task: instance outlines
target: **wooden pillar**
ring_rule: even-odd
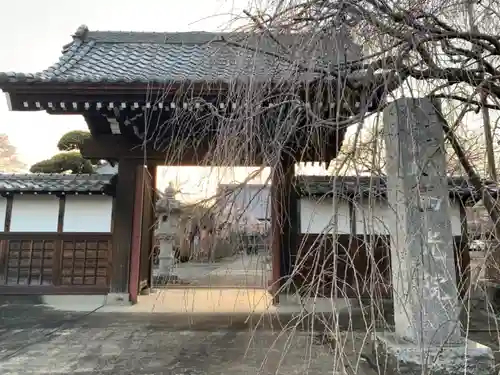
[[[121,159],[118,165],[118,174],[115,201],[115,209],[113,225],[112,242],[112,268],[110,284],[110,293],[124,294],[129,292],[129,272],[132,243],[133,220],[134,214],[135,193],[137,178],[137,167],[140,161],[133,159]]]
[[[271,199],[272,200],[271,209],[272,258],[272,269],[271,292],[273,293],[274,303],[279,303],[279,298],[278,293],[281,292],[281,288],[286,280],[287,276],[291,274],[297,251],[298,221],[298,201],[294,183],[295,166],[293,157],[283,153],[281,157],[280,162],[272,171]]]
[[[6,284],[7,280],[7,272],[6,268],[8,259],[8,253],[9,241],[6,239],[0,241],[0,285]],[[3,232],[7,233],[10,232],[10,228],[12,213],[13,203],[14,197],[11,194],[2,196],[6,199],[6,207],[4,221],[4,225]]]
[[[154,189],[156,178],[156,165],[151,165],[145,166],[141,164],[136,167],[136,174],[134,200],[134,208],[130,260],[129,292],[131,303],[137,303],[137,298],[140,293],[148,291],[151,287],[152,274],[151,259],[151,254],[153,245],[155,213],[154,210],[155,198]]]
[[[156,182],[156,163],[148,163],[147,168],[144,169],[144,192],[142,217],[142,232],[140,266],[139,291],[144,293],[152,287],[152,250],[154,246],[154,230],[156,217],[155,216],[155,210],[156,196],[155,192]]]
[[[288,162],[287,171],[285,175],[285,186],[286,191],[285,208],[286,209],[285,216],[288,220],[284,222],[289,223],[284,229],[283,247],[281,265],[281,275],[285,278],[284,281],[286,281],[292,273],[296,260],[298,248],[299,223],[300,219],[298,205],[298,195],[294,184],[295,182],[295,164],[293,159]]]
[[[133,196],[134,196],[134,205],[132,225],[132,234],[130,256],[129,292],[131,302],[135,304],[140,291],[141,271],[140,273],[141,262],[142,238],[142,232],[144,217],[144,212],[145,198],[144,200],[146,173],[144,165],[135,166],[136,170],[135,189]]]

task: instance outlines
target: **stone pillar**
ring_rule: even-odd
[[[174,251],[175,237],[178,232],[177,227],[179,216],[179,203],[175,198],[175,192],[172,186],[171,185],[165,190],[164,195],[156,204],[156,210],[159,222],[157,234],[160,243],[159,264],[159,272],[156,283],[163,284],[178,280],[177,275],[175,275],[175,269],[176,261]]]
[[[164,235],[160,240],[159,268],[159,272],[160,276],[168,278],[174,273],[175,262],[174,249],[173,247],[174,241],[173,237],[168,235]]]
[[[444,150],[444,137],[441,124],[432,102],[427,99],[399,99],[384,111],[384,128],[386,147],[388,200],[395,217],[390,226],[395,329],[395,333],[376,333],[375,338],[374,353],[380,366],[385,367],[385,374],[424,374],[430,371],[434,374],[492,374],[494,361],[491,349],[480,344],[464,339],[461,335],[459,316],[460,308],[455,273],[453,242],[449,212],[448,191]]]

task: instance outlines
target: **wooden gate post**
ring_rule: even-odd
[[[142,292],[151,288],[152,269],[151,264],[151,254],[153,246],[154,233],[155,213],[154,207],[155,201],[156,164],[146,165],[148,166],[141,165],[137,167],[137,175],[135,191],[132,239],[132,246],[130,264],[130,278],[129,285],[130,301],[137,304],[138,295]]]
[[[280,160],[278,165],[272,169],[271,188],[271,214],[272,256],[272,277],[270,288],[273,298],[273,303],[279,303],[279,295],[285,282],[292,271],[297,251],[298,223],[298,204],[297,196],[294,184],[295,170],[295,159],[289,154],[282,152]]]
[[[142,232],[144,212],[145,200],[144,198],[146,173],[145,166],[141,165],[136,167],[136,172],[137,176],[135,185],[133,219],[132,234],[130,260],[129,292],[130,298],[130,302],[134,304],[137,303],[137,300],[140,289],[141,247],[142,249]]]
[[[118,165],[118,172],[115,201],[114,204],[115,209],[112,232],[112,246],[111,269],[110,292],[108,295],[108,303],[129,303],[129,287],[130,265],[132,242],[132,235],[135,191],[137,178],[137,167],[140,161],[136,159],[120,159]]]
[[[141,249],[140,266],[139,291],[141,293],[149,292],[152,287],[152,253],[155,242],[155,230],[156,214],[155,209],[156,199],[157,163],[152,161],[147,163],[147,169],[145,169],[144,205],[143,210],[142,235]]]

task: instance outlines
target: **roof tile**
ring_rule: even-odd
[[[309,79],[314,77],[313,71],[341,61],[359,57],[361,49],[350,42],[348,52],[335,53],[339,45],[348,45],[342,39],[329,37],[313,37],[301,34],[278,36],[281,45],[293,46],[293,63],[277,56],[282,56],[281,47],[270,38],[256,34],[191,32],[187,33],[108,32],[90,32],[82,25],[74,36],[73,42],[65,46],[58,62],[44,71],[32,74],[18,73],[0,73],[0,83],[22,82],[27,83],[65,83],[74,82],[97,83],[105,82],[114,83],[160,83],[186,81],[201,82],[229,82],[247,80],[271,80]],[[301,62],[301,69],[298,68],[297,60]],[[309,72],[304,72],[305,67],[309,68]]]
[[[355,194],[376,196],[379,195],[385,195],[387,191],[386,178],[373,176],[338,176],[335,178],[332,176],[319,176],[301,175],[296,177],[296,185],[300,195],[306,196],[309,195],[327,195],[332,193],[351,195]],[[475,190],[465,177],[454,177],[448,179],[449,189],[450,194],[455,195],[459,195],[470,196],[475,195]],[[491,183],[487,182],[491,192],[496,194],[496,189]]]

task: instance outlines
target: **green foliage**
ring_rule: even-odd
[[[41,161],[31,166],[30,172],[35,173],[62,173],[70,171],[72,174],[89,173],[93,173],[94,169],[90,161],[83,158],[79,151],[71,151],[69,152],[63,152],[56,155],[49,159]]]
[[[92,136],[88,131],[74,130],[63,135],[58,142],[57,147],[62,152],[55,155],[52,158],[38,162],[31,166],[30,172],[35,173],[64,173],[69,172],[73,174],[90,173],[94,173],[94,168],[93,164],[97,164],[98,161],[88,160],[83,158],[80,152],[81,147],[84,141]]]
[[[81,150],[81,146],[83,142],[87,139],[91,137],[90,133],[88,131],[74,130],[76,131],[71,131],[63,135],[58,142],[57,146],[60,151],[72,151]]]

